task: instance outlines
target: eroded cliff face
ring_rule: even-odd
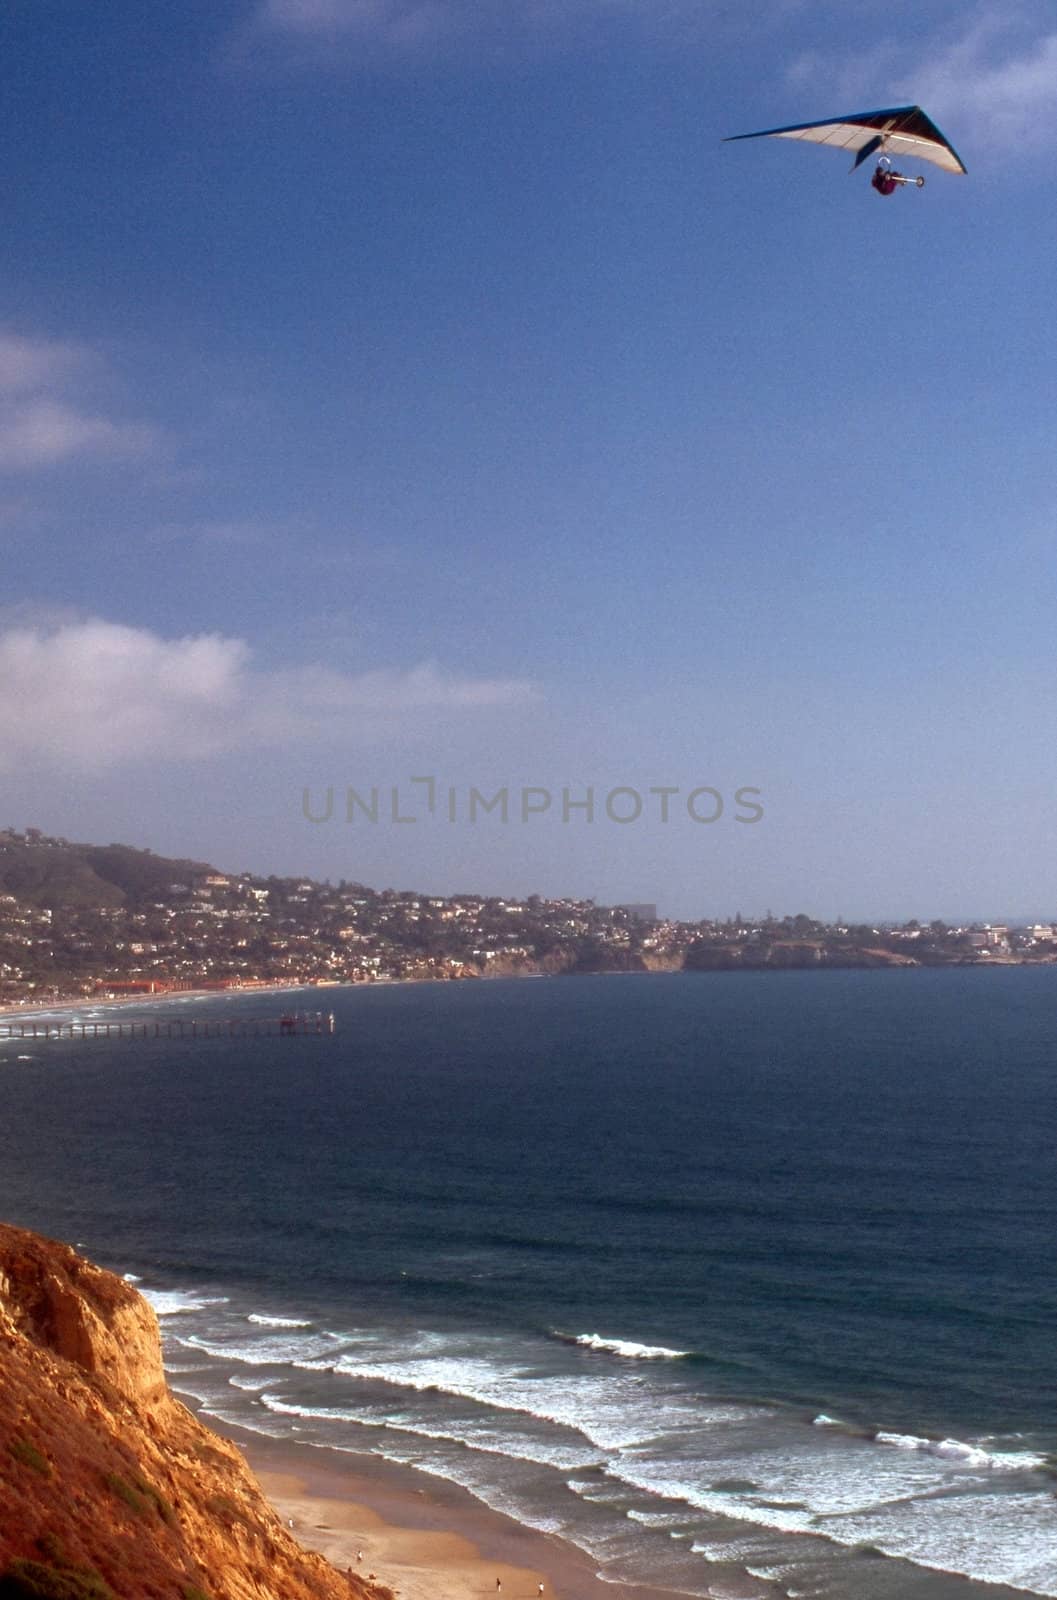
[[[344,1576],[291,1538],[267,1503],[237,1449],[199,1423],[166,1389],[156,1320],[152,1308],[125,1281],[94,1266],[63,1245],[0,1223],[0,1598],[48,1594],[58,1600],[312,1600],[385,1600],[388,1592]]]

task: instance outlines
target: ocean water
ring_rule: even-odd
[[[335,1037],[0,1043],[0,1216],[81,1244],[94,1259],[136,1278],[161,1315],[171,1382],[218,1418],[272,1436],[383,1457],[463,1485],[484,1502],[586,1549],[602,1576],[696,1595],[820,1596],[830,1600],[957,1600],[979,1594],[1057,1596],[1057,1154],[1057,969],[678,975],[326,990],[307,1002],[336,1010]],[[166,1003],[203,1015],[277,1013],[282,1003],[261,996]]]

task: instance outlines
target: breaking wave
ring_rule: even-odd
[[[595,1333],[590,1334],[572,1335],[555,1330],[551,1336],[562,1342],[601,1353],[611,1354],[626,1359],[649,1360],[676,1360],[689,1358],[690,1352],[659,1346],[653,1346],[632,1341],[605,1337]]]
[[[228,1304],[228,1296],[210,1296],[182,1290],[163,1290],[141,1287],[139,1291],[150,1304],[158,1317],[193,1313],[215,1305]]]
[[[949,1438],[939,1440],[897,1432],[879,1431],[873,1437],[877,1444],[911,1452],[918,1452],[972,1468],[1004,1471],[1036,1470],[1048,1466],[1046,1457],[1030,1451],[993,1451],[985,1449],[981,1444],[972,1444]]]

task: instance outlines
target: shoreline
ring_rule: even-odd
[[[352,1571],[399,1600],[616,1600],[733,1600],[781,1600],[788,1591],[777,1582],[730,1562],[711,1562],[706,1590],[678,1590],[647,1582],[601,1578],[590,1554],[556,1534],[536,1529],[486,1505],[462,1486],[380,1457],[261,1435],[206,1414],[208,1426],[238,1446],[268,1501],[300,1544],[322,1555],[342,1574]],[[936,1600],[1015,1600],[1027,1591],[926,1566],[914,1575],[917,1585],[928,1584]],[[848,1588],[846,1600],[855,1600],[856,1589]]]
[[[314,993],[339,987],[354,987],[342,985],[319,985],[312,983],[270,983],[226,989],[191,989],[155,993],[100,997],[75,995],[43,1001],[7,1002],[0,1004],[0,1021],[16,1020],[21,1017],[41,1016],[54,1012],[65,1012],[87,1008],[97,1011],[123,1009],[134,1006],[146,1008],[192,1000],[211,1000],[294,993],[308,990]]]
[[[207,1415],[208,1425],[239,1446],[268,1501],[300,1543],[326,1557],[342,1574],[350,1570],[389,1589],[401,1600],[537,1600],[609,1600],[619,1593],[633,1600],[687,1600],[684,1594],[651,1584],[600,1579],[590,1555],[557,1535],[532,1528],[484,1504],[462,1487],[377,1457],[265,1437]],[[717,1565],[708,1590],[714,1600],[769,1600],[780,1591],[742,1571]]]
[[[907,960],[871,965],[856,963],[820,963],[808,966],[719,966],[703,968],[657,967],[640,971],[616,968],[591,971],[484,973],[475,978],[459,980],[466,983],[564,978],[582,978],[680,976],[694,978],[718,975],[766,973],[773,975],[848,971],[880,973],[961,970],[1007,970],[1013,967],[1043,968],[1057,966],[1057,956],[1032,957],[1006,956],[983,960],[960,960],[933,964]],[[86,1007],[94,1009],[116,1009],[131,1006],[149,1007],[193,999],[216,999],[303,992],[371,992],[382,989],[439,983],[447,987],[447,980],[422,977],[380,979],[369,983],[321,983],[313,981],[252,983],[244,987],[192,989],[117,996],[87,996],[74,994],[43,1000],[7,1001],[0,1003],[0,1021]]]

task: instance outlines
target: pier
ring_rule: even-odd
[[[318,1036],[333,1035],[336,1030],[334,1012],[292,1012],[273,1017],[243,1018],[234,1016],[213,1018],[155,1018],[147,1021],[122,1019],[81,1021],[50,1021],[38,1018],[0,1018],[0,1040],[70,1040],[111,1039],[144,1040],[164,1039],[185,1040],[221,1038]]]

